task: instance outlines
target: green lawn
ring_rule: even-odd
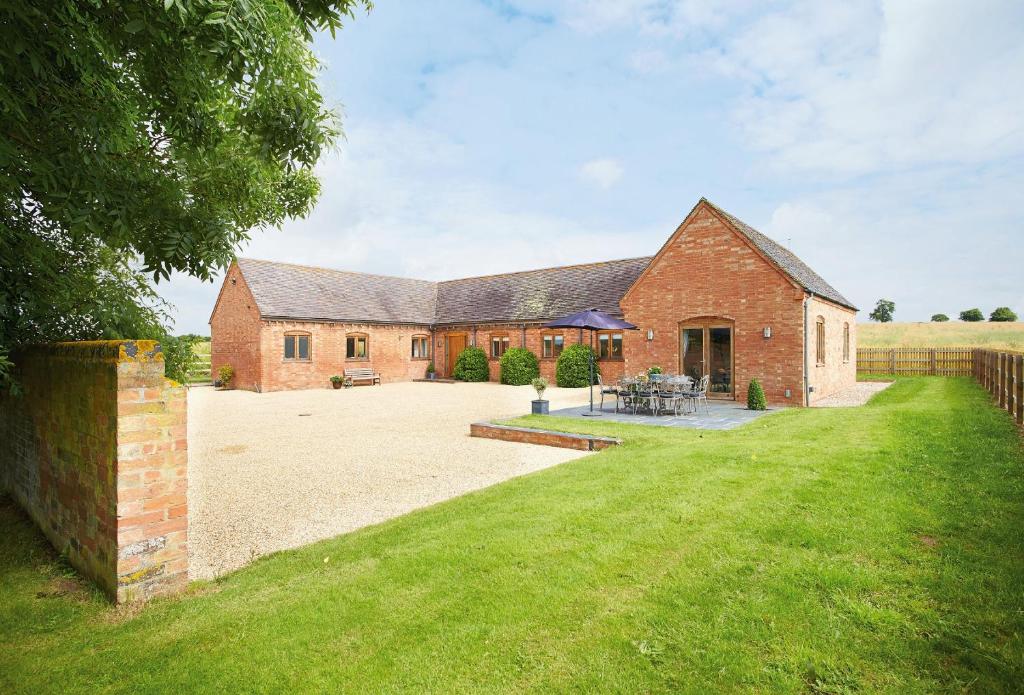
[[[267,558],[183,598],[154,602],[140,611],[115,610],[68,579],[36,532],[8,503],[0,506],[0,691],[5,692],[435,692],[859,692],[930,693],[942,691],[1019,692],[1024,674],[1024,459],[1019,435],[1006,414],[988,406],[988,396],[967,379],[904,378],[862,409],[786,410],[729,432],[678,431],[587,422],[587,431],[623,437],[623,446],[512,481],[352,534]],[[576,422],[523,418],[571,430],[581,429]]]

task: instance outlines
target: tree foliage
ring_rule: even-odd
[[[977,322],[984,321],[984,316],[980,309],[976,308],[961,311],[959,315],[959,320],[967,322]]]
[[[532,351],[521,347],[515,347],[507,349],[500,359],[500,380],[501,384],[518,385],[524,385],[531,384],[533,380],[540,376],[538,358]]]
[[[991,322],[1014,322],[1018,320],[1017,314],[1008,307],[997,307],[991,314],[989,320]]]
[[[931,322],[946,322],[950,320],[948,316],[942,313],[938,313],[931,316]]]
[[[453,377],[457,380],[469,382],[485,382],[489,380],[489,367],[486,353],[479,347],[471,346],[466,348],[457,356],[453,371]]]
[[[556,385],[560,387],[578,388],[587,386],[590,382],[590,359],[594,352],[589,346],[582,344],[574,344],[566,347],[559,356],[556,362]],[[595,358],[594,365],[594,373],[595,377],[601,373]]]
[[[895,308],[895,302],[885,299],[879,299],[875,308],[869,315],[869,319],[880,322],[892,322]]]
[[[2,200],[0,262],[0,350],[21,343],[62,338],[151,337],[163,309],[146,278],[165,279],[177,270],[206,280],[229,262],[237,245],[256,230],[280,225],[286,219],[308,213],[320,189],[312,167],[340,133],[336,114],[325,105],[315,78],[321,66],[309,46],[314,31],[334,31],[367,0],[90,0],[13,0],[0,4],[4,41],[0,43],[0,193]]]

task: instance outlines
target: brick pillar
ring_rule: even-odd
[[[147,362],[119,362],[117,369],[118,384],[117,453],[117,601],[131,601],[177,590],[187,582],[187,469],[186,394],[183,388],[163,378],[163,361]]]

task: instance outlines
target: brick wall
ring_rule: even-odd
[[[856,381],[856,321],[853,312],[826,301],[815,298],[809,301],[808,312],[808,322],[810,338],[807,342],[810,383],[814,390],[810,395],[811,406],[818,400],[855,385]],[[825,365],[818,365],[816,357],[816,323],[819,316],[825,319]],[[849,358],[844,361],[843,344],[843,328],[844,324],[849,326],[850,335]]]
[[[210,321],[211,329],[211,379],[218,379],[218,367],[225,365],[233,366],[235,372],[232,387],[258,391],[261,378],[260,367],[261,323],[258,307],[237,265],[233,263],[228,269]]]
[[[412,340],[414,336],[430,336],[430,327],[411,325],[385,325],[288,321],[264,321],[261,325],[260,338],[261,372],[260,388],[264,391],[316,388],[331,388],[330,375],[343,375],[343,369],[368,367],[379,373],[384,383],[423,378],[430,358],[412,358]],[[310,336],[310,360],[284,360],[284,338],[289,334]],[[367,359],[347,359],[346,354],[346,338],[350,335],[365,335],[368,339]]]
[[[500,360],[491,356],[491,338],[497,336],[509,336],[509,347],[526,347],[538,357],[540,374],[554,384],[555,380],[556,357],[544,358],[542,340],[544,335],[563,335],[565,347],[582,342],[591,345],[590,331],[581,332],[577,329],[542,329],[540,323],[526,324],[525,331],[522,323],[495,323],[443,328],[436,330],[434,348],[437,358],[434,362],[440,376],[448,376],[445,355],[445,336],[451,333],[466,333],[468,346],[475,344],[484,350],[488,357],[491,381],[500,381]],[[615,381],[623,375],[624,360],[600,360],[598,364],[603,378],[607,381]],[[639,339],[635,331],[624,331],[624,344]]]
[[[185,389],[163,378],[163,354],[153,341],[100,341],[60,344],[30,349],[14,356],[21,395],[0,395],[0,485],[27,511],[57,550],[65,554],[74,567],[95,581],[114,601],[129,601],[176,590],[187,582],[187,455]]]
[[[734,372],[732,378],[737,398],[745,402],[748,383],[754,376],[762,382],[769,402],[778,405],[802,405],[803,384],[803,290],[786,278],[706,206],[698,206],[667,244],[643,277],[634,285],[621,302],[626,319],[640,328],[625,345],[625,368],[630,374],[656,364],[671,372],[681,372],[680,324],[712,316],[733,327]],[[763,328],[771,326],[773,336],[764,339]],[[646,340],[647,329],[654,329],[654,340]]]

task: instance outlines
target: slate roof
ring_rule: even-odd
[[[606,313],[621,316],[620,299],[651,261],[651,257],[636,258],[455,280],[438,283],[436,323],[480,323],[490,321],[512,321],[549,320],[594,307]]]
[[[789,250],[706,199],[702,198],[704,202],[728,220],[738,231],[746,236],[755,246],[787,275],[809,292],[856,311],[856,307],[833,287]]]
[[[237,263],[255,299],[261,315],[265,318],[307,319],[364,322],[432,324],[434,320],[436,286],[434,282],[243,258],[238,258]]]
[[[243,258],[236,260],[264,318],[431,325],[442,324],[536,321],[547,320],[593,308],[621,317],[620,299],[649,265],[652,256],[435,282]],[[706,199],[701,199],[744,236],[784,273],[808,291],[843,306],[856,310],[843,296],[791,252]]]

